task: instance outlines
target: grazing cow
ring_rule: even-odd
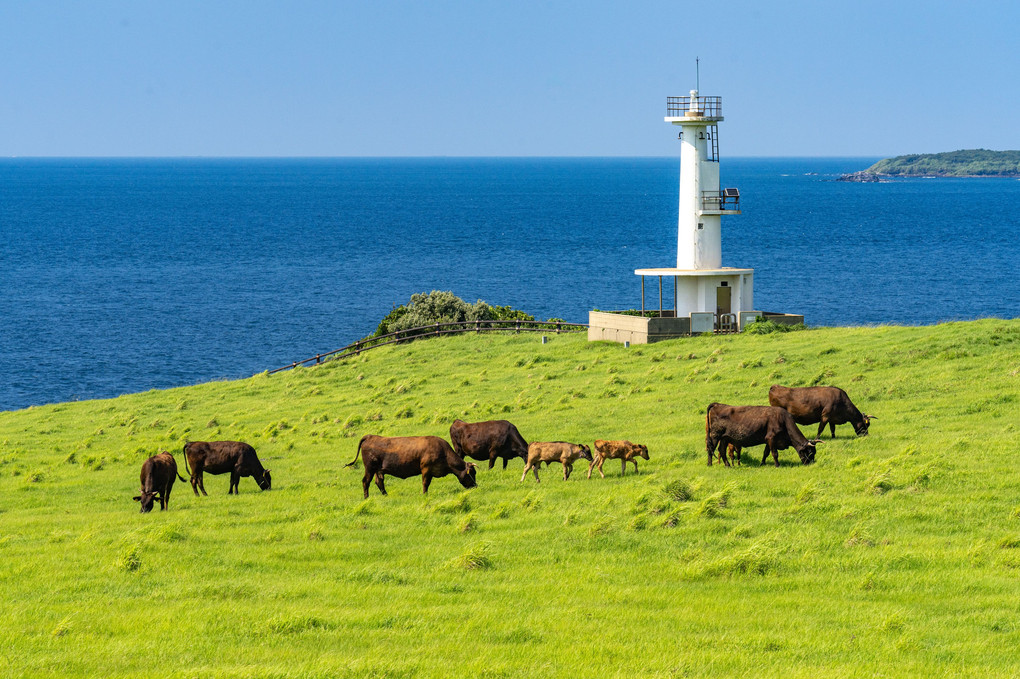
[[[778,468],[778,451],[793,446],[798,453],[803,464],[814,463],[818,439],[808,441],[797,427],[793,417],[785,409],[771,406],[731,406],[714,402],[708,408],[706,414],[706,447],[708,455],[708,465],[712,466],[713,454],[718,446],[720,459],[729,467],[724,452],[731,444],[738,458],[742,448],[765,444],[762,462],[764,466],[770,452]]]
[[[621,459],[622,467],[621,475],[625,475],[627,463],[632,462],[635,468],[635,473],[639,472],[636,457],[642,457],[646,460],[650,459],[646,445],[634,444],[629,441],[618,441],[596,440],[594,444],[595,451],[593,460],[589,465],[587,478],[591,478],[593,468],[597,468],[602,478],[605,476],[602,467],[606,459]]]
[[[489,464],[488,469],[492,469],[497,458],[501,458],[504,471],[509,460],[518,457],[527,460],[528,444],[523,438],[514,424],[504,420],[469,423],[457,419],[450,427],[451,441],[454,449],[459,455],[481,461],[488,460]]]
[[[241,477],[253,477],[261,490],[271,490],[271,475],[269,469],[265,469],[259,460],[254,448],[247,443],[232,441],[202,442],[196,441],[185,444],[183,450],[192,488],[197,497],[200,488],[203,495],[208,495],[204,489],[203,472],[216,475],[230,472],[230,485],[227,494],[239,494],[238,484]]]
[[[593,458],[589,447],[585,445],[562,442],[536,442],[529,445],[525,468],[521,479],[523,483],[529,470],[533,472],[536,481],[540,482],[538,474],[538,468],[544,461],[547,465],[559,461],[563,466],[563,479],[567,480],[572,471],[572,462],[582,458],[591,462]]]
[[[391,437],[364,435],[360,441],[354,460],[344,467],[350,467],[356,464],[360,453],[364,464],[363,490],[365,499],[369,498],[369,487],[373,477],[383,495],[387,494],[384,483],[384,475],[390,475],[404,479],[420,474],[422,478],[423,493],[427,494],[432,479],[453,473],[465,488],[476,487],[476,466],[460,457],[445,440],[436,436]]]
[[[805,425],[819,423],[817,437],[821,436],[826,424],[830,426],[831,437],[835,438],[835,425],[851,422],[858,437],[867,435],[871,419],[877,419],[862,413],[852,402],[844,390],[836,387],[823,386],[791,388],[773,384],[769,392],[769,403],[773,406],[781,407],[787,410],[798,424]]]
[[[175,459],[169,452],[165,451],[148,458],[142,465],[140,477],[141,487],[140,495],[132,499],[141,503],[141,513],[146,513],[152,510],[155,499],[159,499],[161,510],[168,509],[171,492],[176,479],[185,480],[179,473]]]

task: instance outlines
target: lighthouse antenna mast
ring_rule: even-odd
[[[696,89],[700,91],[700,58],[696,56]]]

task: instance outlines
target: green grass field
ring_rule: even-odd
[[[1020,661],[1020,321],[987,320],[926,327],[818,329],[781,335],[701,337],[627,349],[574,336],[468,336],[434,339],[369,352],[356,360],[243,380],[0,413],[0,676],[362,677],[1017,676]],[[607,479],[586,479],[583,461],[565,483],[558,465],[521,484],[522,463],[478,473],[479,488],[465,492],[452,476],[435,480],[426,499],[418,479],[387,479],[389,495],[362,500],[361,469],[345,469],[362,434],[444,436],[454,420],[510,419],[530,441],[626,438],[649,445],[651,460],[621,479],[618,461],[606,462]],[[781,454],[782,468],[759,467],[761,447],[745,451],[742,468],[706,467],[703,414],[708,403],[765,404],[772,383],[842,385],[861,409],[877,417],[867,438],[855,438],[848,424],[819,446],[817,464],[803,468],[792,448]],[[274,490],[262,493],[251,478],[242,479],[240,496],[227,496],[228,476],[206,476],[207,498],[178,481],[168,511],[139,514],[135,496],[142,460],[163,449],[179,454],[185,440],[247,440],[273,472]]]

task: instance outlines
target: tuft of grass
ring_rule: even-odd
[[[859,522],[852,527],[844,544],[848,547],[859,546],[872,547],[875,543],[867,526],[863,522]]]
[[[142,564],[138,545],[129,545],[122,550],[115,564],[116,567],[126,572],[135,572],[139,570]]]
[[[490,515],[490,518],[495,519],[505,519],[510,517],[513,512],[513,506],[508,502],[501,502],[496,505],[493,511]]]
[[[764,540],[753,543],[747,548],[734,554],[706,562],[697,562],[687,567],[684,571],[684,575],[689,579],[724,576],[728,577],[752,575],[757,576],[766,576],[777,571],[781,563],[779,550],[772,541]]]
[[[666,484],[663,488],[663,492],[667,497],[676,502],[687,502],[693,500],[694,496],[694,491],[690,483],[681,479],[677,479]]]
[[[479,527],[474,513],[469,513],[461,519],[457,528],[459,532],[464,533],[470,532],[475,530]]]
[[[494,566],[490,555],[491,549],[491,544],[487,542],[479,542],[470,546],[457,557],[451,561],[451,565],[457,568],[468,570],[489,570]]]
[[[895,488],[892,478],[891,472],[887,471],[883,471],[871,477],[866,481],[865,486],[866,492],[877,495],[885,494]]]
[[[598,520],[589,526],[586,532],[589,538],[595,538],[609,534],[613,529],[613,524],[610,518],[606,517]]]
[[[466,491],[461,493],[454,499],[439,503],[432,507],[432,511],[436,513],[445,513],[449,514],[466,513],[471,510],[471,505],[468,492]]]

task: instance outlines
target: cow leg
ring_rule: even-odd
[[[208,496],[208,495],[204,487],[204,473],[199,471],[198,476],[198,484],[200,489],[203,496]]]
[[[572,471],[572,464],[566,463],[563,464],[564,476],[564,482],[568,479],[570,474]]]
[[[363,479],[363,484],[364,498],[368,500],[369,494],[369,489],[372,477],[372,475],[366,466],[365,473]]]
[[[239,494],[239,482],[240,476],[239,471],[235,470],[231,472],[230,483],[230,487],[228,490],[228,494]]]
[[[494,453],[490,453],[488,468],[490,470],[494,469],[495,461],[496,457]]]
[[[422,476],[423,494],[427,494],[428,490],[430,484],[432,479],[432,475],[426,471]]]
[[[636,458],[631,460],[635,468],[634,474],[638,474],[638,464]]]
[[[713,462],[713,458],[716,446],[716,442],[714,440],[711,435],[707,435],[706,438],[707,460],[707,465],[712,466]]]
[[[503,459],[502,457],[502,467],[504,471],[506,470],[508,463],[508,458],[504,457]]]
[[[774,462],[777,469],[780,465],[779,466],[778,455],[778,449],[774,446],[772,446],[772,451],[771,451]]]
[[[384,483],[384,474],[380,471],[375,474],[375,480],[376,484],[380,491],[384,497],[387,493]]]
[[[769,453],[769,446],[770,445],[766,444],[764,450],[763,456],[761,464],[764,465],[766,464]]]
[[[172,489],[173,482],[172,481],[167,484],[167,486],[164,491],[163,496],[161,500],[161,510],[168,509],[169,505],[170,494]]]
[[[825,417],[823,416],[819,424],[818,431],[815,438],[820,438],[822,434],[827,423]]]
[[[835,423],[831,422],[829,422],[830,430],[831,434],[831,438],[835,438]],[[817,437],[815,438],[821,438],[819,437],[821,436]]]
[[[522,483],[525,479],[529,470],[531,469],[531,467],[530,463],[526,463],[523,474],[522,475],[521,481]]]
[[[199,496],[199,493],[197,485],[198,479],[196,474],[192,474],[190,477],[190,483],[192,487],[194,493],[196,497]]]

